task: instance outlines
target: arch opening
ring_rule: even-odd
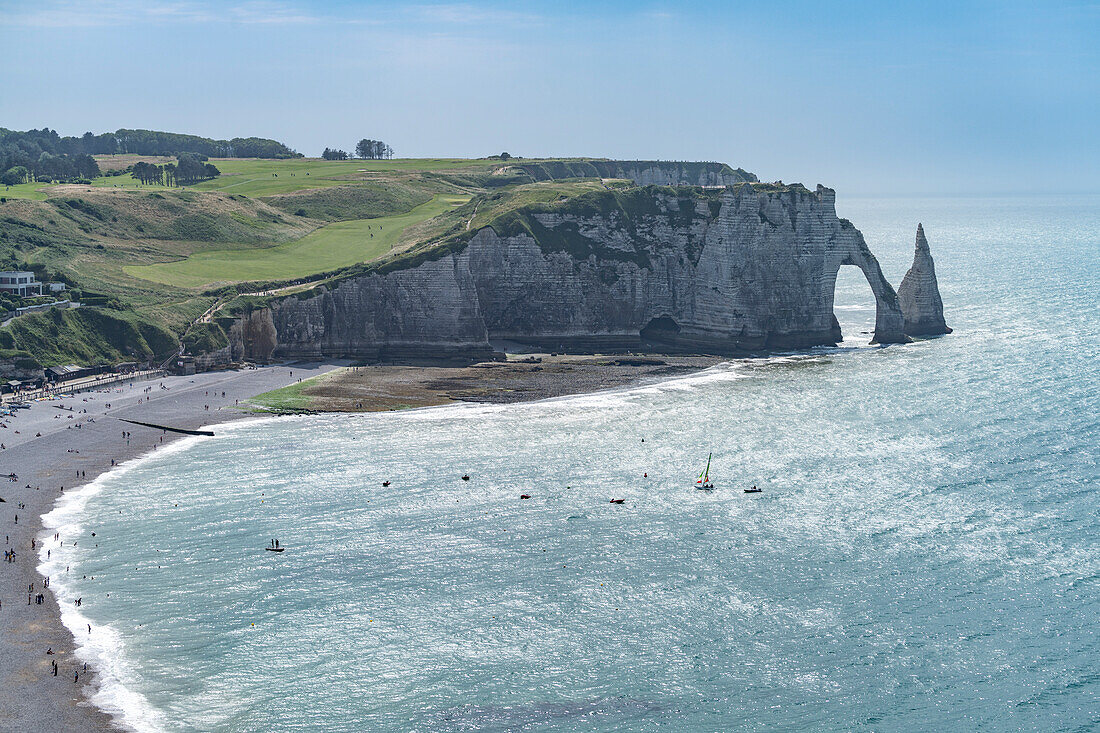
[[[669,315],[663,315],[652,319],[640,331],[639,335],[643,343],[668,348],[677,344],[680,327]]]
[[[839,268],[835,280],[833,292],[833,304],[834,330],[841,345],[850,346],[866,346],[874,340],[879,309],[878,299],[862,269],[856,265],[847,263]]]

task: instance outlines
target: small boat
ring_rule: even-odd
[[[521,500],[530,499],[531,497],[531,495],[527,494],[521,494],[520,497]]]
[[[387,487],[390,486],[391,482],[387,480],[388,481],[383,481],[382,484],[383,487]]]
[[[285,548],[279,547],[278,548],[274,547],[266,547],[264,548],[266,551],[270,551],[279,553],[283,552]]]
[[[612,504],[622,504],[624,503],[624,499],[611,499],[610,502]]]
[[[748,488],[744,489],[744,493],[761,493],[762,491],[763,490],[754,485],[752,488]]]
[[[460,478],[464,481],[468,481],[470,480],[470,476],[467,474],[465,474]]]
[[[713,490],[714,486],[709,476],[709,469],[713,453],[708,455],[706,467],[697,480],[696,484],[696,488],[702,490]]]

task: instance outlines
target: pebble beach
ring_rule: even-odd
[[[14,560],[0,563],[0,730],[113,730],[111,718],[85,701],[96,684],[96,669],[85,666],[73,653],[77,641],[61,621],[58,605],[37,569],[41,547],[73,539],[43,535],[41,516],[49,511],[63,491],[70,491],[117,465],[168,444],[184,435],[122,422],[126,419],[192,430],[253,416],[237,405],[258,394],[333,370],[336,363],[316,363],[219,372],[129,382],[99,391],[82,392],[59,399],[32,402],[29,408],[15,410],[13,416],[0,419],[0,472],[9,477],[0,484],[0,515],[5,553],[14,552]]]

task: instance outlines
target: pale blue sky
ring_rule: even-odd
[[[481,156],[506,150],[516,155],[720,160],[752,170],[763,179],[823,183],[849,194],[1100,191],[1100,2],[814,2],[676,3],[649,2],[465,3],[320,2],[305,0],[34,0],[0,0],[0,40],[6,72],[0,78],[0,126],[17,129],[48,126],[68,135],[140,126],[223,138],[252,135],[276,138],[311,156],[327,145],[350,149],[361,136],[384,139],[402,156]]]

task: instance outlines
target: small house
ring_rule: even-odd
[[[24,297],[42,295],[42,284],[36,280],[34,272],[16,271],[0,271],[0,291],[9,292]]]

